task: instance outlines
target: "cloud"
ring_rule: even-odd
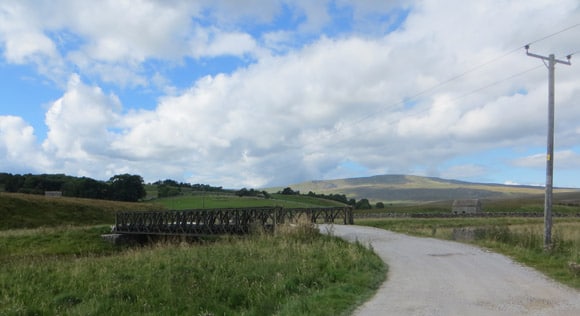
[[[88,86],[82,83],[77,75],[72,75],[69,81],[66,93],[60,98],[52,103],[46,114],[46,124],[48,128],[47,138],[42,145],[44,150],[58,159],[81,161],[86,161],[95,156],[103,156],[112,154],[107,150],[115,135],[108,129],[117,127],[117,121],[121,105],[116,95],[105,95],[100,88]]]
[[[571,170],[580,168],[580,154],[570,149],[565,150],[558,150],[554,152],[554,164],[558,164],[557,165],[559,169],[567,170]],[[531,168],[546,168],[546,161],[547,157],[545,153],[541,154],[535,154],[515,159],[511,162],[514,166],[518,167]]]
[[[385,173],[425,172],[450,177],[478,177],[490,171],[482,161],[448,168],[442,166],[453,157],[474,156],[491,148],[521,148],[545,143],[546,72],[543,67],[529,72],[538,62],[513,49],[548,33],[546,23],[528,23],[535,17],[552,22],[551,29],[557,30],[579,19],[578,1],[566,0],[557,7],[540,2],[491,2],[487,3],[419,1],[403,5],[398,1],[262,2],[248,1],[241,2],[139,1],[61,2],[36,6],[31,2],[7,2],[0,6],[0,14],[16,24],[0,21],[0,39],[6,61],[25,64],[34,58],[39,66],[48,60],[66,76],[62,97],[52,103],[45,116],[49,132],[38,153],[52,158],[53,169],[105,178],[120,172],[140,173],[152,181],[166,177],[233,187],[256,187],[350,174],[352,167],[370,174]],[[576,73],[559,68],[558,113],[558,136],[568,148],[577,144],[579,110],[574,101],[580,98]],[[209,60],[221,56],[235,56],[244,65],[227,73],[218,72],[196,79],[192,86],[177,89],[164,70],[182,67],[190,60]],[[166,93],[151,110],[123,110],[122,101],[114,92],[129,87],[154,87]],[[354,25],[369,16],[385,22],[379,26],[386,30],[395,18],[406,17],[396,30],[365,33],[356,27],[327,31],[343,11],[354,16]],[[535,43],[532,48],[571,47],[568,35]],[[562,167],[578,157],[573,148],[561,151]],[[513,161],[517,166],[537,168],[536,156]],[[27,131],[25,122],[10,120],[6,131]],[[284,25],[273,26],[277,16],[290,12]],[[19,42],[18,34],[26,34],[36,42]],[[23,135],[28,150],[35,141]]]
[[[33,170],[42,170],[48,167],[50,163],[46,157],[42,155],[36,143],[36,137],[34,134],[34,128],[26,123],[22,118],[14,116],[0,116],[0,164],[7,170],[18,170],[23,172]]]
[[[153,60],[164,60],[177,62],[186,57],[199,58],[223,55],[246,56],[260,53],[251,35],[238,31],[230,31],[219,26],[203,26],[194,19],[203,15],[206,5],[185,1],[174,1],[170,2],[137,0],[131,1],[101,1],[88,3],[81,1],[63,1],[54,2],[22,1],[9,1],[0,5],[0,44],[3,48],[3,54],[7,61],[15,63],[32,63],[45,70],[48,77],[59,81],[74,68],[108,82],[128,86],[144,86],[148,84],[144,78],[143,64]],[[259,13],[258,8],[254,8],[254,13]]]

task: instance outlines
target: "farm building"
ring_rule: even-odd
[[[481,201],[478,199],[466,199],[462,200],[455,200],[452,205],[452,213],[457,214],[468,214],[477,213],[481,212]]]
[[[45,191],[45,196],[50,197],[62,197],[62,191]]]

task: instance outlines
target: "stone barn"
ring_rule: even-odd
[[[455,200],[452,205],[452,213],[457,214],[472,214],[481,212],[481,201],[478,199],[465,199],[463,200]]]

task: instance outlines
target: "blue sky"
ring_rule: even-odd
[[[287,185],[304,181],[388,174],[410,174],[480,182],[541,185],[545,183],[547,112],[547,71],[540,60],[525,56],[524,44],[532,43],[530,51],[543,55],[554,53],[559,58],[580,51],[580,3],[575,0],[563,0],[555,7],[551,1],[349,0],[319,1],[302,0],[180,1],[127,0],[123,1],[6,1],[0,2],[0,170],[12,173],[62,173],[104,180],[121,173],[140,174],[149,182],[166,179],[236,188]],[[573,55],[572,66],[556,66],[556,145],[554,185],[580,188],[580,74]]]

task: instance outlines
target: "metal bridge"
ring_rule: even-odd
[[[199,236],[225,234],[246,234],[255,229],[273,230],[279,224],[301,221],[312,223],[331,223],[354,224],[352,207],[312,208],[294,208],[290,209],[278,207],[255,207],[251,208],[237,208],[203,209],[172,211],[125,211],[116,213],[116,222],[112,233],[119,234]]]

